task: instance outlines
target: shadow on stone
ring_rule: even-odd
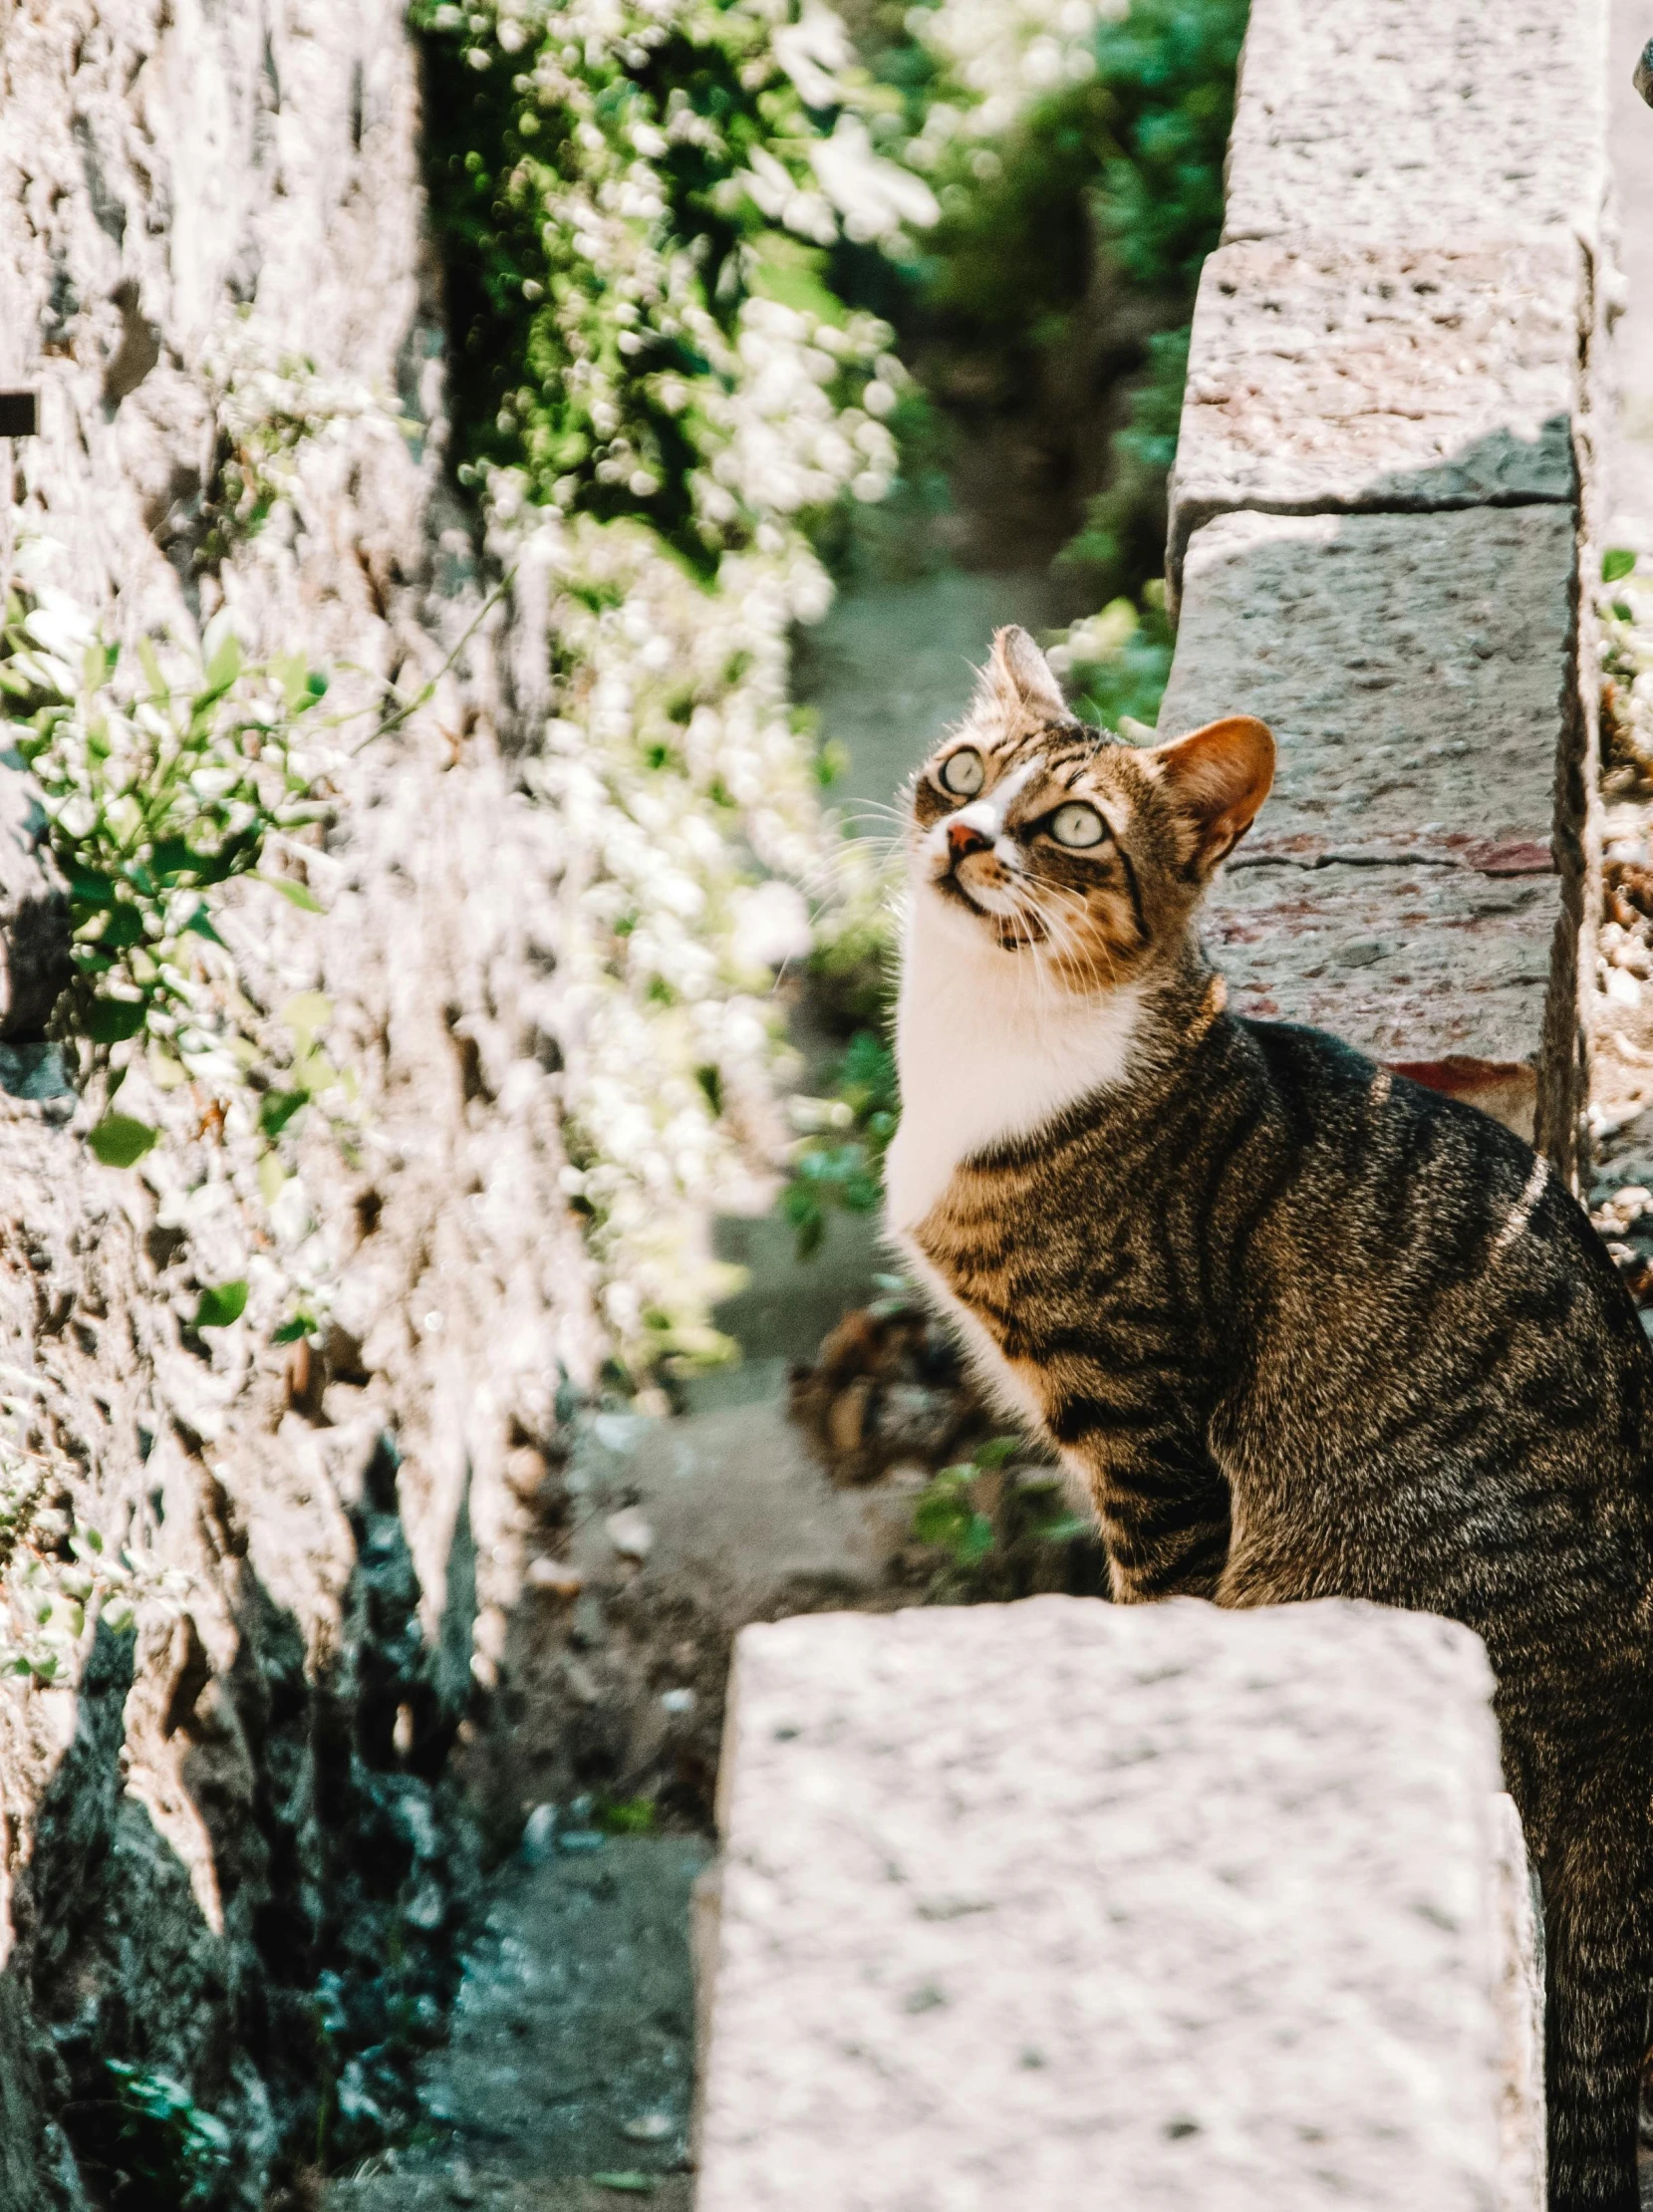
[[[132,1644],[99,1627],[80,1691],[75,1735],[39,1807],[32,1860],[19,1892],[19,1947],[0,1987],[0,2062],[15,2044],[18,2066],[0,2066],[0,2095],[16,2080],[53,2120],[0,2109],[5,2212],[98,2204],[109,2212],[250,2212],[309,2168],[359,2156],[414,2126],[414,2055],[443,2037],[476,1888],[475,1856],[457,1789],[444,1770],[472,1686],[453,1667],[475,1605],[467,1516],[455,1532],[442,1637],[432,1646],[419,1634],[417,1582],[398,1512],[396,1448],[378,1439],[351,1520],[357,1547],[338,1654],[319,1676],[308,1668],[303,1628],[260,1582],[235,1534],[237,1654],[228,1672],[215,1676],[196,1643],[185,1655],[164,1727],[185,1740],[179,1772],[209,1838],[218,1927],[198,1900],[187,1868],[124,1781],[124,1708],[133,1677]],[[60,2165],[61,2187],[39,2179]]]

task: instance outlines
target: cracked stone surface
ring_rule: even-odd
[[[1240,1011],[1323,1026],[1390,1063],[1480,1062],[1484,1084],[1526,1100],[1510,1118],[1530,1120],[1551,957],[1563,897],[1550,855],[1559,700],[1568,670],[1573,519],[1566,508],[1538,506],[1412,516],[1224,516],[1193,536],[1177,655],[1160,721],[1164,731],[1189,729],[1230,710],[1259,714],[1280,744],[1276,788],[1207,904],[1206,935]],[[1474,1068],[1446,1087],[1474,1090]]]
[[[1011,1606],[820,1617],[746,1629],[738,1645],[722,1813],[724,1852],[700,2156],[699,2211],[1006,2212],[1033,2204],[1108,2203],[1314,2212],[1332,2199],[1371,2208],[1535,2212],[1534,2149],[1541,2136],[1525,1941],[1480,1641],[1457,1625],[1338,1600],[1237,1614],[1187,1599],[1141,1609],[1047,1596]]]
[[[1224,511],[1320,512],[1359,508],[1416,509],[1572,501],[1577,493],[1572,441],[1587,273],[1577,242],[1558,237],[1454,250],[1316,238],[1227,244],[1208,259],[1202,276],[1171,499],[1170,569],[1178,577],[1189,537],[1199,524]]]
[[[1418,244],[1427,238],[1457,247],[1555,228],[1592,243],[1599,231],[1606,188],[1606,0],[1397,0],[1333,6],[1321,0],[1255,0],[1250,16],[1229,163],[1225,240],[1307,233]]]

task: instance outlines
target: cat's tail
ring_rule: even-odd
[[[1620,1766],[1615,1788],[1603,1787],[1599,1769],[1591,1787],[1571,1792],[1537,1857],[1543,1898],[1546,1975],[1546,2098],[1548,2110],[1549,2212],[1638,2212],[1637,2135],[1640,2078],[1648,2032],[1650,1820],[1653,1816],[1648,1775],[1630,1785]]]

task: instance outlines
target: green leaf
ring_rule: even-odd
[[[307,888],[292,878],[268,876],[259,873],[254,879],[274,890],[295,907],[308,913],[321,914],[326,911]]]
[[[272,1092],[266,1095],[259,1112],[259,1126],[264,1135],[272,1140],[278,1137],[299,1111],[308,1103],[309,1094],[302,1090]]]
[[[1067,1514],[1037,1527],[1035,1533],[1041,1541],[1053,1543],[1065,1542],[1084,1535],[1094,1533],[1093,1523],[1080,1517]]]
[[[203,1287],[193,1322],[197,1329],[227,1327],[241,1317],[248,1299],[248,1283],[243,1279],[237,1279],[217,1286]]]
[[[304,1340],[316,1333],[317,1325],[314,1316],[301,1312],[282,1324],[274,1331],[272,1341],[277,1345],[287,1345]]]
[[[108,875],[72,868],[69,878],[69,891],[72,900],[79,904],[102,908],[110,907],[115,903],[116,893],[114,882]]]
[[[242,656],[240,644],[233,633],[226,633],[213,652],[205,671],[205,683],[208,693],[223,693],[232,686],[241,672]]]
[[[993,1546],[994,1534],[992,1521],[986,1515],[978,1512],[971,1514],[954,1544],[955,1555],[961,1565],[975,1565],[986,1556]]]
[[[95,1156],[104,1164],[121,1168],[132,1167],[148,1152],[158,1140],[159,1131],[134,1118],[119,1114],[110,1114],[90,1131],[87,1141]]]
[[[144,1001],[101,997],[94,1000],[88,1009],[85,1021],[85,1033],[92,1042],[103,1044],[112,1044],[137,1035],[144,1025],[147,1010]]]
[[[184,927],[185,934],[194,934],[222,948],[224,942],[210,920],[205,905],[196,908]]]
[[[1622,548],[1610,548],[1602,553],[1601,570],[1602,581],[1607,584],[1615,583],[1633,572],[1637,563],[1637,555],[1633,550]]]
[[[1004,1465],[1020,1447],[1020,1440],[1013,1436],[1000,1436],[989,1441],[978,1448],[974,1455],[975,1465],[982,1469],[995,1469]]]
[[[107,950],[125,950],[140,942],[144,934],[142,916],[137,907],[129,903],[123,903],[109,908],[105,922],[96,942]]]

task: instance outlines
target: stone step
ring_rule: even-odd
[[[1607,0],[1252,0],[1231,150],[1224,236],[1227,241],[1314,231],[1415,245],[1430,238],[1456,247],[1558,229],[1592,244],[1598,234],[1606,193]]]
[[[1452,1623],[1341,1601],[1233,1613],[1190,1599],[1142,1609],[1042,1597],[1016,1605],[804,1618],[746,1629],[737,1647],[722,1788],[723,1844],[701,2120],[698,2212],[1014,2211],[1052,2205],[1297,2212],[1345,2201],[1383,2212],[1536,2212],[1541,2203],[1542,2097],[1529,1894],[1513,1811],[1501,1796],[1490,1674],[1479,1639]]]
[[[1189,538],[1205,521],[1236,508],[1284,513],[1574,503],[1578,492],[1572,428],[1580,407],[1580,349],[1589,309],[1588,269],[1576,239],[1559,234],[1460,249],[1316,237],[1221,246],[1203,269],[1171,496],[1168,574],[1177,593]]]

